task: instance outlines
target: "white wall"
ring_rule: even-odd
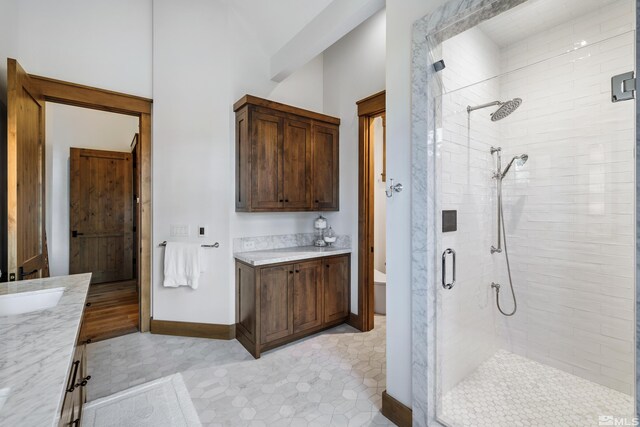
[[[50,271],[52,276],[67,275],[69,271],[69,218],[70,188],[69,157],[70,147],[129,152],[134,135],[138,132],[138,118],[130,116],[51,103],[46,104],[46,224]]]
[[[190,0],[187,5],[170,1],[154,1],[154,242],[176,238],[169,235],[171,225],[190,225],[191,235],[184,240],[195,240],[195,227],[200,224],[209,225],[209,236],[204,240],[220,242],[220,249],[207,250],[206,268],[197,291],[189,289],[166,289],[162,287],[162,250],[154,247],[153,314],[155,319],[225,324],[235,323],[235,281],[231,242],[233,238],[260,235],[311,232],[314,213],[288,213],[248,214],[235,212],[234,194],[235,133],[233,103],[246,93],[322,112],[323,96],[323,56],[317,57],[279,85],[269,80],[268,55],[262,51],[253,30],[221,1]]]
[[[27,72],[48,77],[147,97],[151,97],[151,59],[152,47],[151,18],[152,0],[115,0],[106,2],[75,0],[50,1],[34,0],[19,0],[18,5],[18,40],[17,59]],[[2,52],[3,61],[6,55]]]
[[[387,112],[387,165],[388,177],[392,177],[403,184],[405,189],[398,197],[393,197],[387,205],[387,282],[394,285],[393,292],[387,292],[387,392],[405,405],[411,406],[412,367],[411,324],[411,278],[410,187],[411,155],[410,138],[411,118],[410,114],[411,98],[411,49],[412,23],[445,2],[442,0],[405,0],[387,2],[386,12],[387,16],[386,94]]]
[[[234,185],[229,164],[230,136],[229,132],[230,88],[230,68],[226,65],[230,58],[226,9],[220,2],[200,1],[195,0],[190,2],[154,1],[154,49],[153,54],[154,122],[153,178],[154,196],[154,236],[153,315],[154,319],[229,324],[233,317],[231,280],[229,276],[229,199]],[[175,239],[170,236],[170,224],[190,226],[191,235],[184,240],[196,240],[195,230],[198,225],[210,226],[207,241],[220,241],[221,249],[206,250],[206,269],[201,278],[199,289],[162,287],[163,250],[157,247],[158,242]]]
[[[383,181],[381,175],[383,171],[384,159],[384,130],[382,117],[378,117],[374,119],[373,127],[374,159],[374,178],[375,182],[374,199],[374,268],[381,272],[386,273],[386,197],[385,192],[387,183]]]
[[[358,207],[357,203],[358,193],[358,119],[356,102],[366,97],[385,89],[386,27],[386,18],[384,9],[370,18],[324,52],[324,113],[340,117],[340,212],[325,214],[328,220],[338,234],[351,234],[354,245],[357,245],[358,222]],[[351,278],[351,311],[357,314],[357,267],[358,263],[357,246],[352,253]]]
[[[610,76],[634,69],[634,32],[621,33],[634,28],[634,0],[621,0],[606,7],[502,49],[503,70],[528,66],[501,78],[502,98],[522,97],[522,107],[500,123],[506,159],[516,154],[527,153],[530,159],[521,169],[512,170],[504,182],[506,225],[519,312],[511,318],[499,318],[498,332],[506,349],[631,395],[634,385],[634,169],[634,103],[611,103],[610,98]],[[590,45],[566,55],[538,63],[543,55],[549,58],[567,48],[568,40],[588,40]],[[509,292],[500,293],[505,305],[510,308]],[[508,283],[501,264],[502,284]]]
[[[6,58],[15,56],[18,49],[18,0],[0,0],[0,27],[0,102],[6,106],[7,63]]]

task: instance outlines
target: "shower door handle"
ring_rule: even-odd
[[[455,284],[456,280],[456,254],[454,250],[448,247],[442,254],[442,284],[443,288],[448,290],[452,289]],[[452,280],[449,284],[446,279],[446,275],[447,257],[450,253],[452,256]]]

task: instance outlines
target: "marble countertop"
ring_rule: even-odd
[[[239,260],[253,266],[259,266],[278,263],[316,258],[344,254],[352,253],[352,248],[303,246],[301,247],[294,247],[264,250],[241,252],[234,253],[234,257]]]
[[[66,288],[57,305],[52,308],[18,315],[0,316],[0,426],[57,426],[69,372],[71,365],[91,276],[88,272],[83,274],[0,284],[0,295],[11,294],[62,287]]]

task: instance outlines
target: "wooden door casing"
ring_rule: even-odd
[[[319,126],[315,125],[313,132],[313,197],[314,207],[319,210],[338,210],[339,206],[339,154],[338,127]]]
[[[251,160],[253,166],[252,181],[252,206],[259,209],[268,209],[281,208],[284,202],[281,184],[283,179],[282,157],[283,135],[283,119],[274,115],[254,112],[252,117],[253,123],[253,137],[254,143],[252,147]]]
[[[45,213],[45,98],[29,76],[15,59],[7,59],[7,126],[8,130],[7,149],[7,253],[9,280],[16,280],[36,278],[45,276],[48,270],[46,266]]]
[[[293,329],[294,333],[318,327],[322,325],[323,317],[322,308],[323,304],[322,289],[322,276],[321,261],[310,261],[294,265],[293,306],[292,304],[293,316]]]
[[[91,283],[101,283],[133,279],[133,205],[132,164],[130,153],[71,148],[70,239],[70,274],[89,272],[93,273]]]
[[[282,338],[289,336],[293,333],[293,311],[290,309],[293,296],[293,285],[294,265],[282,265],[261,269],[260,274],[260,306],[261,342],[263,344]]]
[[[334,321],[338,319],[349,317],[349,284],[350,280],[349,273],[349,256],[338,256],[323,260],[324,266],[323,270],[324,294],[324,322],[326,323]]]
[[[358,194],[358,314],[351,325],[364,332],[374,329],[374,227],[375,221],[374,190],[375,186],[374,163],[373,123],[376,117],[383,117],[383,126],[386,125],[386,92],[382,91],[357,102],[359,119]],[[386,153],[386,137],[384,137],[385,149]]]

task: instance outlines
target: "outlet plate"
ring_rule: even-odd
[[[170,227],[170,233],[171,237],[188,237],[189,235],[189,226],[187,225],[182,225],[172,224]]]
[[[244,250],[254,250],[255,248],[255,241],[245,241],[243,245]]]

